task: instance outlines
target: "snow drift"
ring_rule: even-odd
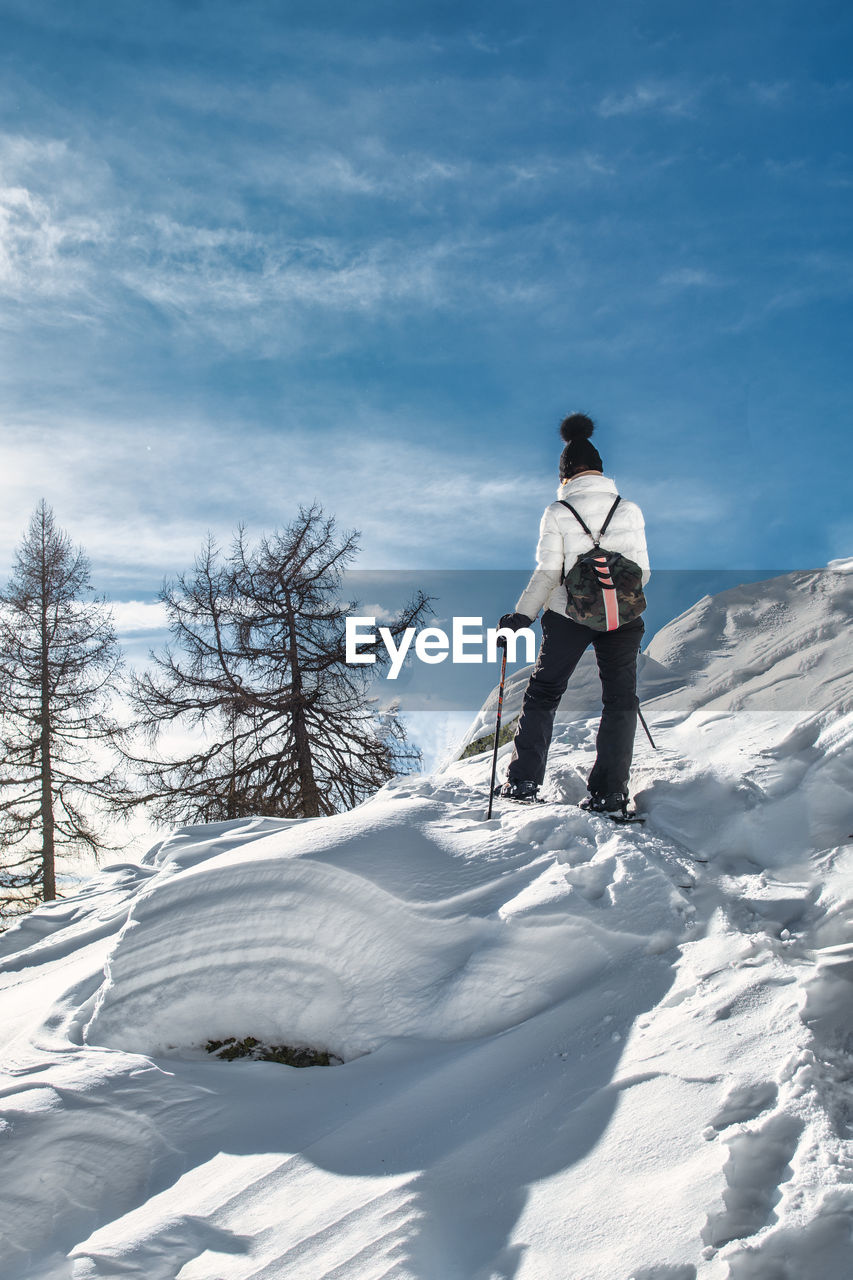
[[[654,637],[641,673],[647,715],[661,750],[639,740],[632,785],[648,825],[627,830],[566,805],[582,796],[595,728],[594,667],[586,663],[560,709],[544,806],[504,808],[484,822],[489,755],[450,762],[435,776],[399,779],[349,815],[303,822],[256,819],[177,831],[137,864],[109,867],[75,898],[42,909],[0,938],[1,1117],[0,1271],[11,1280],[135,1276],[179,1280],[389,1280],[842,1280],[853,1262],[849,1081],[853,1008],[853,677],[849,641],[853,561],[706,598]],[[330,1069],[212,1061],[201,1046],[230,1034],[330,1049],[347,1061]],[[482,735],[494,709],[487,703],[469,737]]]
[[[250,854],[220,852],[201,867],[155,880],[133,906],[108,961],[105,982],[85,1032],[85,1042],[142,1053],[161,1053],[211,1038],[253,1034],[269,1041],[325,1047],[346,1060],[400,1036],[455,1040],[489,1034],[515,1024],[581,985],[635,942],[632,937],[572,920],[534,920],[527,924],[476,915],[475,893],[461,912],[455,897],[443,903],[413,903],[342,867],[291,856],[287,837],[274,832],[253,846]],[[377,825],[424,829],[445,815],[445,808],[410,799],[403,816],[376,804],[370,820]],[[185,930],[188,902],[192,911],[192,930]],[[223,849],[230,837],[225,831],[214,848]],[[480,889],[488,899],[495,889],[491,882]]]

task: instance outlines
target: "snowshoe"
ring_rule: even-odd
[[[495,794],[504,799],[508,799],[518,803],[532,804],[537,802],[537,794],[539,786],[531,781],[523,780],[508,780],[496,789]]]
[[[579,807],[590,812],[599,813],[622,812],[627,808],[628,797],[626,793],[621,791],[606,794],[592,792],[583,800],[579,802]]]
[[[614,792],[608,794],[592,793],[579,803],[579,808],[587,812],[599,815],[618,823],[642,823],[646,820],[635,811],[628,809],[628,797],[626,792]]]

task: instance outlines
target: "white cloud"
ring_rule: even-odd
[[[0,186],[0,292],[13,299],[33,302],[33,296],[68,297],[87,285],[91,274],[84,255],[86,250],[104,239],[104,230],[96,219],[84,215],[64,214],[53,209],[48,202],[23,186]]]
[[[0,440],[0,564],[11,565],[13,550],[41,496],[53,506],[58,521],[93,559],[95,587],[113,594],[157,590],[163,578],[189,568],[208,530],[225,546],[239,523],[246,522],[250,538],[292,520],[299,505],[318,498],[342,529],[360,529],[362,550],[354,568],[465,567],[503,554],[510,564],[519,557],[518,536],[528,558],[542,506],[551,499],[551,478],[516,473],[505,479],[497,462],[476,452],[440,454],[430,438],[423,444],[410,442],[411,424],[352,405],[345,429],[324,432],[321,441],[304,418],[276,433],[195,422],[117,424],[67,421],[60,427],[36,422],[6,428]],[[122,628],[129,630],[134,619],[147,626],[155,615],[129,607]],[[505,513],[511,503],[520,533],[507,532]]]
[[[390,624],[394,621],[395,613],[382,605],[374,603],[359,601],[358,607],[359,617],[374,617],[377,626]]]
[[[93,276],[92,261],[96,252],[110,237],[106,219],[94,210],[104,173],[103,167],[74,153],[66,143],[53,139],[32,139],[16,135],[0,134],[0,293],[13,300],[26,302],[31,307],[43,300],[69,299],[89,289]]]
[[[461,161],[424,151],[395,152],[366,132],[348,152],[330,146],[302,148],[295,144],[271,164],[268,150],[238,158],[239,183],[217,170],[220,159],[199,161],[198,186],[209,193],[207,201],[181,205],[167,189],[154,213],[128,204],[105,161],[57,140],[0,135],[0,294],[26,307],[26,319],[52,325],[109,325],[128,315],[134,297],[163,311],[171,324],[234,351],[254,347],[263,355],[298,349],[313,339],[305,313],[381,312],[388,308],[428,309],[539,305],[547,298],[552,281],[543,275],[539,258],[543,238],[553,239],[553,226],[468,230],[512,190],[572,181],[575,186],[609,180],[614,172],[602,156],[587,150],[572,154],[540,154],[494,162]],[[292,231],[258,225],[234,190],[283,199],[295,212]],[[350,223],[328,222],[329,201],[365,198],[386,201],[386,210],[355,233]],[[400,209],[430,207],[450,191],[470,212],[470,218],[400,219]],[[319,211],[330,229],[321,234],[304,228],[316,225]]]
[[[537,306],[550,297],[555,281],[543,278],[537,257],[540,245],[535,230],[480,233],[436,230],[423,239],[386,236],[365,244],[348,244],[336,237],[275,241],[268,237],[212,233],[209,229],[163,223],[163,237],[128,266],[118,265],[114,273],[126,288],[166,312],[172,323],[197,335],[207,335],[231,351],[252,348],[262,356],[299,348],[315,340],[315,331],[305,318],[331,313],[342,318],[348,313],[378,314],[393,306],[396,313],[451,308],[464,311],[491,306]],[[324,328],[323,339],[327,351],[332,335]]]
[[[390,150],[377,138],[361,138],[347,153],[332,147],[313,148],[304,154],[292,150],[270,170],[268,156],[250,157],[248,166],[254,178],[263,187],[280,190],[287,198],[308,207],[321,207],[331,194],[411,201],[421,194],[419,189],[468,180],[472,177],[472,164],[424,152],[408,151],[403,155]]]
[[[698,90],[677,84],[658,81],[646,81],[625,92],[608,94],[599,103],[598,112],[602,117],[607,118],[655,111],[673,115],[689,115],[693,113],[698,96]]]
[[[153,602],[130,600],[113,602],[111,606],[116,632],[120,637],[150,633],[159,633],[168,629],[168,614],[164,605],[159,601]]]

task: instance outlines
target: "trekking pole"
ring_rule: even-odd
[[[507,644],[505,638],[502,645],[503,652],[498,692],[497,713],[489,792],[488,810],[485,820],[490,820],[492,816],[493,799],[495,783],[497,759],[502,712],[502,708],[507,658]]]
[[[637,708],[638,712],[638,716],[644,730],[653,749],[657,750],[658,749],[652,737],[639,705],[639,703]]]

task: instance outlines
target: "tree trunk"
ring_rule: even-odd
[[[56,899],[55,860],[55,827],[52,788],[52,744],[49,669],[48,606],[48,579],[46,559],[47,550],[43,540],[42,556],[41,643],[40,737],[41,791],[40,805],[43,841],[42,848],[42,885],[44,902]]]
[[[232,707],[229,713],[228,721],[231,738],[230,763],[230,774],[226,807],[226,820],[233,820],[238,817],[237,784],[237,764],[236,745],[237,715],[236,710]]]
[[[42,716],[41,739],[41,813],[43,837],[42,856],[43,901],[50,901],[56,898],[54,821],[52,787],[52,770],[49,713]]]
[[[302,804],[303,816],[308,817],[320,816],[319,792],[314,772],[311,745],[305,714],[301,668],[296,638],[296,621],[291,602],[290,593],[286,591],[286,605],[289,634],[289,658],[291,670],[291,689],[293,701],[292,722],[296,760]]]

